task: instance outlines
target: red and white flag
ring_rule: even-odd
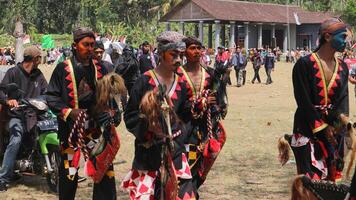
[[[301,22],[300,22],[298,14],[295,12],[293,13],[295,20],[295,21],[297,25],[301,25]]]
[[[24,35],[22,39],[23,39],[23,44],[29,44],[30,42],[30,36],[26,34],[27,35]]]

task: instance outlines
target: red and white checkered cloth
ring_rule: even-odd
[[[155,181],[156,181],[158,173],[158,171],[152,171],[140,170],[132,169],[124,178],[124,179],[121,184],[121,187],[127,191],[128,191],[130,196],[130,200],[153,200],[154,198]],[[183,152],[182,157],[182,167],[180,170],[176,170],[177,177],[181,179],[191,179],[192,177],[188,162],[186,156]]]

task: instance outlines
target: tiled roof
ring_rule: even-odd
[[[230,0],[184,0],[163,17],[162,16],[162,21],[169,21],[171,15],[176,12],[180,9],[184,7],[184,4],[191,2],[198,6],[216,20],[229,21],[251,22],[288,23],[287,10],[287,6],[285,5],[265,3],[259,3],[242,1]],[[289,18],[289,23],[294,24],[296,23],[294,13],[297,13],[300,22],[306,24],[311,24],[320,23],[329,18],[333,16],[329,13],[317,12],[313,12],[307,11],[297,6],[292,5],[288,6]]]

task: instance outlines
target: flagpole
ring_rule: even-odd
[[[288,47],[289,51],[291,51],[290,44],[290,29],[289,14],[289,0],[286,0],[287,12],[287,35]]]

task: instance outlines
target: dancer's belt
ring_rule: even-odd
[[[156,140],[158,139],[156,139],[150,140],[146,142],[138,144],[140,146],[142,146],[146,148],[149,148],[155,145],[159,145],[165,143],[166,139],[168,139],[169,136],[165,136],[161,139]],[[172,136],[173,139],[181,135],[183,131],[179,130],[175,132],[174,132]]]
[[[314,105],[315,108],[323,113],[323,114],[328,115],[328,111],[335,109],[333,108],[335,107],[331,104],[326,104],[328,105]]]

